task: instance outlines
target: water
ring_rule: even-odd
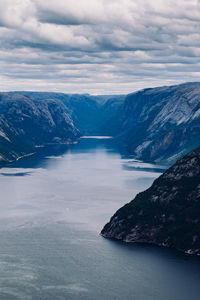
[[[122,158],[111,139],[84,138],[79,144],[71,146],[66,152],[57,153],[44,158],[30,157],[20,161],[10,167],[0,169],[0,299],[46,299],[50,300],[65,299],[102,299],[168,300],[194,300],[199,299],[200,287],[200,259],[182,254],[174,250],[164,249],[150,246],[125,244],[104,239],[98,234],[103,226],[118,208],[133,198],[135,194],[151,185],[152,181],[161,173],[162,167],[141,163],[129,158]]]

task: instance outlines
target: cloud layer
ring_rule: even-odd
[[[35,90],[60,91],[74,93],[126,93],[140,88],[168,84],[172,84],[187,81],[199,81],[200,75],[200,2],[196,0],[138,0],[81,0],[77,1],[67,0],[0,0],[0,70],[1,90]]]

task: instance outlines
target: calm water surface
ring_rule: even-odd
[[[133,198],[135,194],[151,185],[152,181],[161,174],[162,167],[141,163],[129,158],[122,158],[110,139],[85,138],[78,144],[73,146],[64,153],[43,158],[30,157],[10,167],[0,169],[0,299],[46,299],[50,300],[65,299],[77,299],[150,300],[186,300],[199,300],[200,288],[200,259],[182,254],[173,250],[163,249],[155,247],[125,244],[104,239],[98,235],[103,226],[118,208]]]

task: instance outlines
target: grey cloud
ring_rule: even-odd
[[[20,89],[51,90],[60,89],[60,91],[82,92],[103,93],[116,92],[125,93],[140,88],[157,85],[187,81],[199,80],[200,34],[200,16],[197,12],[200,7],[198,2],[194,0],[177,0],[173,2],[169,0],[117,0],[113,1],[99,0],[80,0],[76,2],[69,0],[50,0],[46,1],[38,0],[0,0],[0,79],[2,83],[2,89]]]
[[[73,18],[72,16],[64,16],[55,14],[51,12],[50,12],[45,11],[38,14],[38,20],[42,23],[50,23],[58,25],[76,25],[85,24],[89,24],[89,22],[81,20],[82,21]]]

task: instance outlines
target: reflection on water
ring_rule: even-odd
[[[44,158],[44,152],[37,156],[33,156],[17,162],[10,167],[0,169],[0,184],[1,197],[0,206],[0,299],[105,299],[168,300],[182,300],[199,299],[200,285],[200,259],[185,255],[172,250],[142,245],[130,245],[104,239],[98,235],[103,226],[117,209],[130,200],[139,192],[149,187],[154,179],[163,171],[163,167],[144,163],[121,157],[112,139],[86,139],[68,148],[50,150],[42,149],[47,152]]]
[[[22,176],[29,175],[32,173],[30,172],[24,172],[10,173],[11,172],[7,173],[5,172],[3,173],[4,172],[0,173],[0,175],[7,176]]]

